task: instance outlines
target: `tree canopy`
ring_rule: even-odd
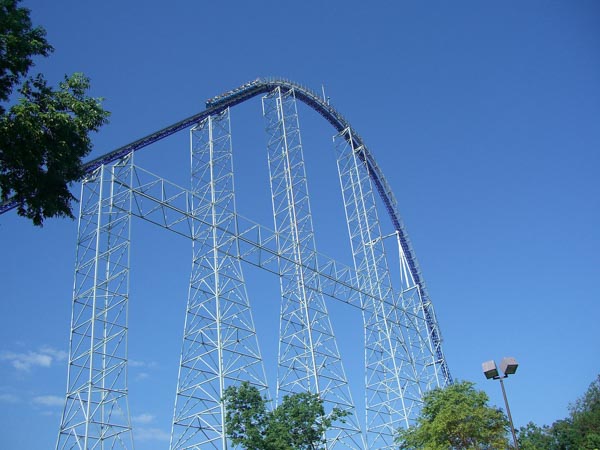
[[[399,431],[397,441],[401,449],[429,449],[433,450],[464,449],[494,449],[507,448],[508,444],[507,436],[508,420],[500,409],[488,405],[488,396],[482,391],[475,390],[473,383],[464,381],[455,383],[445,388],[438,388],[425,393],[423,397],[423,406],[415,426]]]
[[[569,407],[569,417],[556,421],[550,426],[538,426],[531,422],[519,429],[518,438],[521,450],[589,450],[600,449],[600,375],[593,381],[586,392]]]
[[[225,391],[223,401],[226,409],[225,424],[227,435],[234,445],[240,445],[247,449],[258,450],[315,450],[323,448],[325,431],[337,420],[343,421],[347,413],[335,407],[330,414],[326,414],[322,399],[316,394],[306,392],[285,396],[281,404],[271,412],[267,408],[267,399],[261,395],[258,389],[247,382],[243,382],[240,386],[230,386]]]
[[[109,114],[101,107],[101,99],[88,97],[86,93],[90,86],[89,79],[78,73],[66,77],[56,90],[50,87],[41,74],[24,79],[33,65],[34,57],[47,56],[54,50],[46,40],[44,28],[32,26],[29,10],[19,6],[20,0],[0,0],[0,202],[15,201],[20,215],[30,218],[35,225],[42,225],[45,218],[60,216],[72,217],[71,202],[76,198],[69,192],[69,185],[83,177],[82,158],[90,153],[92,146],[89,133],[98,130],[107,120]],[[16,86],[21,99],[7,110],[1,102],[8,103]]]

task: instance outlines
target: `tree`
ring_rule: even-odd
[[[223,399],[226,411],[225,426],[227,435],[234,445],[241,445],[245,448],[255,450],[315,450],[323,448],[325,431],[337,420],[342,421],[347,412],[334,408],[330,414],[326,414],[322,400],[318,395],[307,392],[285,396],[281,404],[275,410],[267,411],[267,399],[261,395],[257,388],[244,381],[240,386],[230,386],[225,391]]]
[[[539,450],[555,448],[554,445],[555,439],[551,432],[550,428],[546,426],[542,427],[537,426],[533,422],[529,422],[526,426],[522,427],[518,430],[518,441],[520,450]]]
[[[437,388],[426,393],[423,397],[423,407],[414,427],[400,430],[396,441],[402,449],[419,449],[424,448],[433,450],[462,449],[492,449],[507,448],[508,444],[507,436],[508,420],[500,409],[488,406],[488,396],[482,391],[474,390],[474,383],[464,381],[455,383],[445,388]]]
[[[582,397],[578,399],[570,407],[570,417],[575,434],[577,436],[576,445],[582,449],[600,449],[600,375],[598,375],[595,381],[591,383],[587,390]]]
[[[532,423],[519,429],[518,438],[521,450],[577,450],[582,449],[591,450],[600,448],[600,374],[584,394],[569,407],[569,417],[555,421],[551,426],[539,427]]]
[[[37,55],[47,56],[53,49],[45,39],[46,31],[40,27],[32,28],[28,9],[16,7],[20,0],[0,0],[0,101],[7,101],[15,85],[26,75],[33,64],[32,57]],[[0,112],[4,114],[4,110],[0,104]]]
[[[259,449],[264,448],[263,442],[267,426],[267,412],[265,399],[261,395],[258,389],[247,382],[243,382],[239,387],[233,386],[228,387],[225,391],[223,400],[226,411],[225,424],[227,435],[235,445],[242,445],[247,448],[252,449]]]
[[[35,225],[42,225],[45,218],[60,216],[72,217],[71,201],[76,199],[69,191],[70,184],[81,179],[84,174],[82,160],[91,150],[90,132],[97,131],[107,120],[109,113],[103,110],[100,99],[87,97],[86,92],[90,86],[88,77],[77,73],[65,78],[57,90],[51,89],[41,74],[22,81],[32,67],[34,56],[47,56],[54,50],[45,38],[45,30],[40,27],[32,27],[28,9],[19,7],[20,0],[0,0],[0,102],[8,102],[16,85],[22,98],[7,111],[0,103],[0,198],[1,202],[16,201],[19,215],[30,218]]]

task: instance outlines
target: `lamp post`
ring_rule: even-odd
[[[487,379],[499,380],[501,385],[504,400],[513,438],[514,446],[516,450],[519,450],[517,439],[509,406],[505,389],[503,379],[515,373],[518,367],[517,361],[512,357],[504,357],[501,362],[500,369],[503,375],[500,375],[498,369],[494,360],[489,361],[482,363],[482,370]]]

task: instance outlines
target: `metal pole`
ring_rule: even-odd
[[[517,439],[515,431],[511,414],[503,381],[504,376],[503,378],[499,378],[505,403],[506,408],[511,428],[511,430],[513,438],[514,446],[516,450],[519,450]]]

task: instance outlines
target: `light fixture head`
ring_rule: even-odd
[[[491,360],[492,361],[483,362],[482,367],[483,372],[487,379],[490,379],[498,376],[499,374],[496,365],[495,361]]]
[[[501,362],[500,367],[501,371],[506,375],[511,375],[515,373],[518,367],[518,364],[515,358],[511,357],[504,357]]]

